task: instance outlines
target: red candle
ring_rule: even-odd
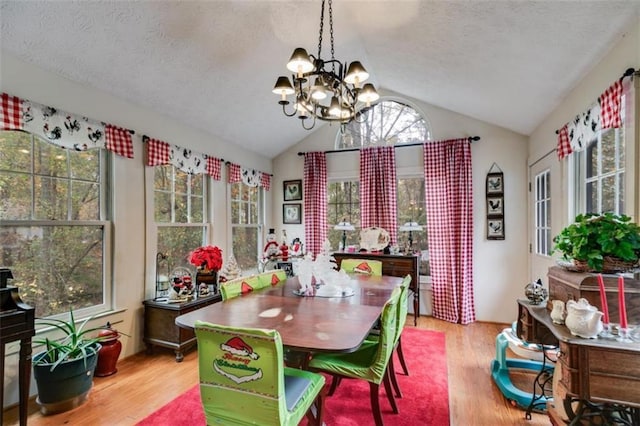
[[[624,277],[620,274],[618,281],[618,291],[619,303],[620,327],[625,329],[628,327],[625,303],[624,286]]]
[[[602,275],[598,273],[598,282],[600,293],[601,308],[603,313],[603,323],[608,324],[609,322],[609,318],[608,305],[607,301],[606,292]]]

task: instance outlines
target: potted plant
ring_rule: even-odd
[[[566,227],[553,240],[555,244],[554,250],[562,253],[564,259],[571,262],[575,270],[586,272],[605,272],[609,273],[622,272],[637,267],[640,256],[640,227],[627,216],[610,213],[605,213],[601,215],[591,213],[577,215],[574,223]]]
[[[96,366],[98,353],[101,346],[99,342],[105,337],[97,336],[90,337],[92,333],[108,327],[85,328],[91,317],[85,320],[77,327],[72,310],[69,320],[57,319],[37,319],[40,324],[53,327],[63,333],[63,337],[57,341],[47,338],[33,341],[45,345],[45,350],[33,356],[34,377],[38,391],[37,402],[40,406],[43,414],[52,414],[68,410],[76,407],[85,401],[92,386],[94,371]]]

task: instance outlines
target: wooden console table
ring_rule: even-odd
[[[14,341],[20,341],[19,366],[19,426],[26,426],[27,422],[30,377],[31,370],[32,338],[35,334],[35,308],[22,302],[17,287],[7,286],[7,280],[13,278],[11,271],[7,268],[0,268],[0,375],[0,403],[4,398],[4,380],[5,344]],[[4,415],[0,412],[0,426]]]
[[[417,319],[419,315],[420,299],[420,281],[418,256],[414,255],[394,255],[363,253],[355,253],[335,252],[333,255],[339,268],[343,259],[378,260],[382,262],[382,274],[390,276],[403,277],[407,275],[411,275],[411,282],[409,288],[413,295],[414,325],[417,325]]]
[[[579,416],[583,406],[594,403],[612,404],[632,408],[633,424],[640,421],[640,342],[622,343],[612,339],[586,339],[573,336],[565,326],[555,324],[551,321],[550,312],[545,305],[531,305],[528,301],[518,300],[519,313],[517,327],[518,336],[528,342],[544,344],[554,344],[554,339],[560,350],[558,363],[561,376],[557,380],[557,390],[554,386],[554,396],[561,396],[555,401],[556,408],[549,407],[549,415],[554,424],[564,424],[557,409],[560,402],[569,419]]]
[[[183,359],[183,352],[196,345],[196,339],[194,331],[178,327],[175,323],[175,319],[179,316],[223,300],[219,294],[209,296],[204,296],[191,301],[180,303],[170,303],[151,300],[145,300],[143,304],[145,308],[144,317],[144,337],[143,339],[147,346],[147,351],[151,352],[154,346],[159,346],[169,348],[175,350],[176,362],[181,362]]]

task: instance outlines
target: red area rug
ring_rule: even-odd
[[[406,327],[402,334],[403,350],[409,370],[410,376],[406,376],[401,373],[397,375],[399,384],[403,394],[403,398],[396,398],[400,414],[393,414],[382,386],[380,400],[385,424],[397,426],[441,426],[450,425],[449,412],[447,370],[445,338],[443,333]],[[345,379],[333,396],[326,398],[324,422],[328,426],[361,426],[374,424],[370,406],[368,382],[360,380],[349,380]],[[139,422],[138,426],[189,426],[206,424],[200,401],[199,386],[196,386]],[[402,371],[395,355],[396,372]]]

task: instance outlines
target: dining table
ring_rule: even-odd
[[[300,284],[297,277],[291,277],[274,285],[214,304],[199,309],[177,317],[175,323],[180,327],[193,330],[198,320],[221,325],[243,328],[253,328],[274,329],[279,332],[284,346],[289,350],[307,354],[319,352],[352,352],[358,349],[378,321],[384,305],[391,295],[393,289],[401,284],[403,278],[390,276],[372,276],[357,274],[350,274],[346,295],[337,297],[305,296],[298,295]]]

